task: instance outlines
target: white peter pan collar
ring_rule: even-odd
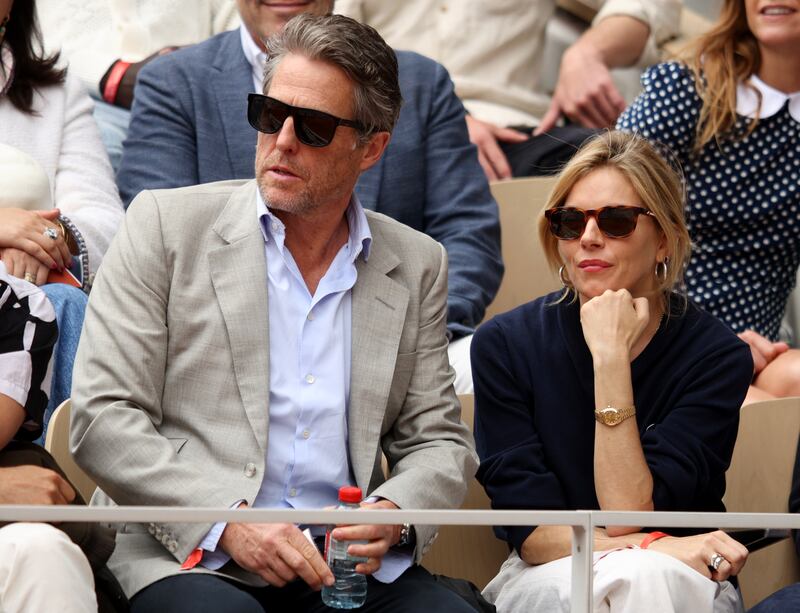
[[[756,88],[761,94],[761,103],[760,110],[758,97],[752,89],[741,83],[737,85],[737,100],[736,111],[739,115],[752,118],[758,113],[758,117],[762,119],[770,117],[778,113],[789,100],[789,113],[795,121],[800,122],[800,92],[786,94],[768,85],[753,74],[749,79],[749,84]]]

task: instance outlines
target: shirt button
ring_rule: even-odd
[[[272,230],[275,232],[276,232],[279,230],[279,226],[277,222],[273,222],[271,225]]]
[[[251,463],[249,463],[245,466],[244,475],[249,478],[252,477],[256,474],[256,468],[255,464]]]
[[[310,436],[310,431],[306,430],[304,430],[303,433],[303,437],[304,439],[308,439]]]
[[[308,313],[307,318],[309,321],[313,321],[315,318],[313,311]]]
[[[307,374],[305,377],[305,381],[309,384],[313,384],[315,381],[315,377],[311,374]]]
[[[289,491],[289,497],[295,497],[296,495],[296,490],[295,488],[291,488]]]

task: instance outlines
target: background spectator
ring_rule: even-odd
[[[95,116],[114,169],[118,168],[129,119],[129,112],[134,96],[134,87],[138,70],[152,59],[177,47],[199,42],[213,35],[238,26],[238,18],[233,0],[39,0],[39,17],[48,51],[61,50],[70,67],[70,71],[82,81],[96,102]]]
[[[443,64],[453,77],[457,93],[469,113],[467,118],[471,140],[478,146],[481,163],[489,180],[535,174],[553,174],[592,131],[570,127],[553,129],[561,115],[587,128],[611,127],[626,104],[608,74],[610,68],[635,64],[646,65],[658,60],[657,46],[677,33],[681,4],[679,0],[612,0],[596,2],[603,5],[592,26],[563,56],[556,88],[552,99],[541,85],[545,29],[555,10],[556,0],[513,0],[500,3],[481,0],[405,0],[399,3],[388,0],[338,0],[335,10],[375,27],[393,48],[414,50]],[[553,131],[544,138],[529,138],[534,127],[537,134]]]
[[[618,128],[633,131],[661,144],[683,169],[687,194],[687,222],[695,249],[686,274],[687,293],[701,306],[724,321],[751,346],[756,374],[747,401],[800,394],[800,353],[778,341],[782,316],[795,283],[800,256],[800,158],[797,154],[800,137],[800,6],[782,8],[752,1],[726,0],[717,24],[691,48],[684,63],[670,62],[653,67],[642,76],[644,91],[619,119]]]

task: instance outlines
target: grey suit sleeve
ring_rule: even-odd
[[[156,431],[163,417],[161,400],[166,376],[168,347],[167,304],[171,289],[170,261],[165,251],[158,208],[152,193],[144,192],[133,203],[103,262],[92,291],[74,367],[72,396],[71,449],[77,462],[118,505],[229,506],[232,500],[223,499],[220,486],[207,476],[208,468],[177,453],[185,439],[170,439]],[[164,544],[178,560],[183,561],[210,528],[210,524],[166,524],[158,531],[171,536]]]
[[[199,178],[197,159],[195,113],[188,106],[192,104],[189,95],[191,90],[186,76],[170,53],[154,60],[144,67],[138,75],[128,134],[123,147],[123,154],[117,177],[117,182],[123,203],[127,207],[141,190],[188,186],[198,184]]]
[[[452,387],[452,373],[447,357],[445,333],[447,284],[447,256],[442,248],[439,262],[429,271],[432,281],[422,291],[419,313],[419,331],[415,353],[403,355],[405,362],[397,366],[411,368],[411,375],[402,407],[380,443],[389,465],[390,478],[370,494],[388,499],[404,509],[436,509],[459,508],[466,493],[468,481],[476,473],[477,461],[472,434],[460,420],[460,406]],[[427,551],[437,531],[436,526],[416,526],[417,539],[416,562]]]
[[[424,143],[426,160],[424,232],[445,246],[449,263],[448,330],[457,337],[472,333],[483,318],[486,308],[496,294],[503,274],[498,207],[490,192],[486,178],[478,162],[477,151],[469,141],[462,104],[456,95],[447,71],[437,63],[432,81],[431,106],[425,128],[426,135]]]

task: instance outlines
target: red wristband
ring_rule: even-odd
[[[662,538],[670,536],[666,533],[658,531],[654,531],[645,536],[640,545],[640,549],[647,549],[653,542]]]
[[[123,77],[128,68],[130,67],[131,63],[120,60],[117,60],[112,67],[107,78],[103,93],[103,98],[105,102],[113,105],[115,102],[120,84]]]

